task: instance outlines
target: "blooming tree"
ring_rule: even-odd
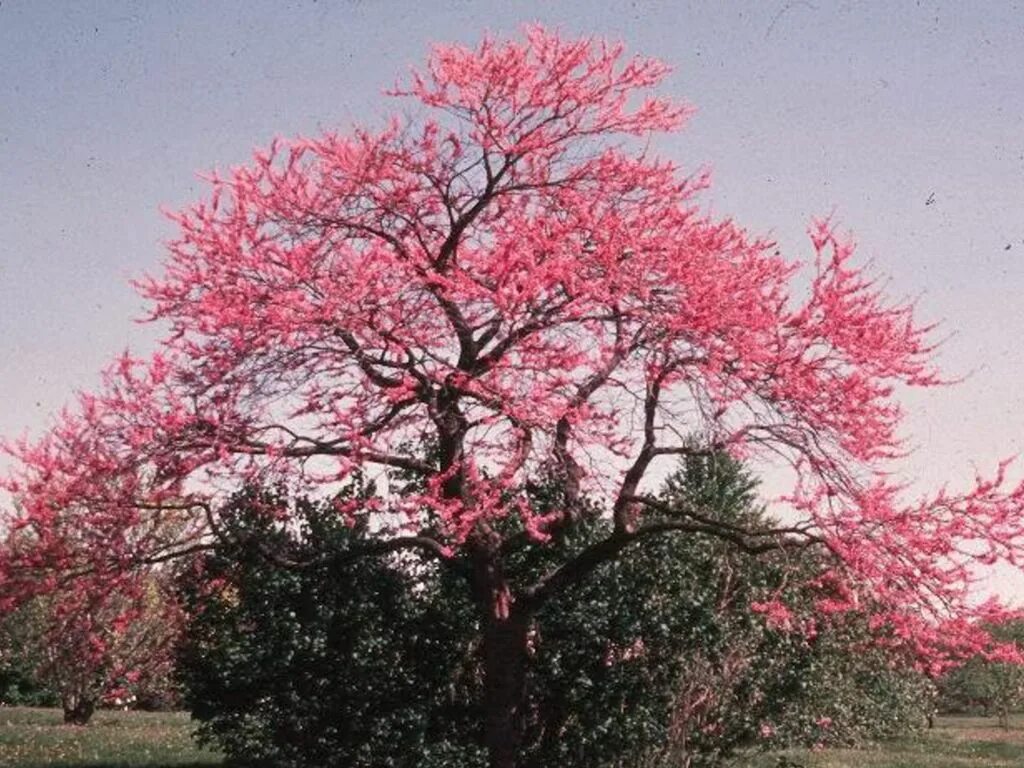
[[[15,612],[6,615],[4,639],[8,651],[62,705],[65,724],[86,725],[100,702],[127,706],[140,699],[164,702],[173,700],[174,647],[184,618],[171,589],[173,585],[169,573],[137,568],[129,591],[125,582],[114,592],[95,579],[44,594],[23,603]]]
[[[893,609],[878,618],[926,651],[975,635],[967,600],[973,563],[1015,558],[1022,547],[1021,488],[1007,488],[1003,467],[962,496],[944,492],[908,506],[884,472],[902,452],[894,387],[937,385],[926,328],[915,323],[910,307],[890,302],[855,262],[853,245],[825,221],[811,224],[809,289],[792,287],[801,266],[728,219],[712,219],[697,204],[708,179],[650,154],[647,136],[680,128],[690,110],[649,93],[668,72],[657,60],[624,57],[623,47],[530,27],[519,40],[435,47],[425,69],[391,92],[419,108],[382,128],[275,143],[247,166],[212,176],[210,199],[173,216],[179,227],[162,273],[137,283],[168,335],[150,359],[118,358],[97,393],[83,394],[42,439],[11,444],[20,466],[6,484],[22,503],[8,524],[30,542],[0,564],[6,601],[42,587],[25,573],[118,575],[202,546],[201,533],[217,530],[218,499],[244,482],[275,480],[305,491],[334,488],[360,469],[417,478],[404,488],[386,482],[371,503],[339,506],[339,514],[380,519],[377,550],[410,550],[443,562],[466,561],[484,633],[488,746],[493,767],[516,764],[516,713],[523,681],[530,618],[543,603],[643,537],[673,533],[717,536],[750,553],[816,541],[836,556],[819,610],[837,612],[869,593],[873,603]],[[784,456],[795,470],[788,525],[751,530],[714,520],[697,507],[669,514],[650,494],[648,475],[672,456],[724,449],[736,454]],[[517,548],[538,547],[575,524],[583,495],[604,500],[615,531],[530,584],[510,583],[502,563]],[[535,509],[525,487],[537,477],[558,479],[564,494],[551,508]],[[158,535],[168,514],[182,516],[177,536]],[[784,605],[764,605],[773,620],[784,620]]]

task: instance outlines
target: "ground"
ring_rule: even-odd
[[[1011,718],[1010,729],[1000,729],[995,718],[969,717],[939,717],[935,729],[920,736],[896,740],[865,749],[853,750],[790,751],[780,755],[763,755],[745,764],[744,768],[874,768],[1021,768],[1024,764],[1024,714]]]
[[[187,714],[100,712],[86,729],[63,726],[59,711],[23,708],[0,708],[0,768],[197,768],[220,765],[219,755],[197,748],[190,739],[191,726]],[[923,736],[903,739],[862,750],[793,751],[782,754],[764,755],[740,764],[736,768],[992,768],[1019,768],[1024,765],[1024,715],[1012,719],[1010,730],[999,729],[994,718],[940,717],[936,728]]]
[[[186,713],[155,713],[99,711],[88,726],[83,728],[63,725],[60,710],[21,708],[0,708],[0,768],[193,768],[220,765],[220,756],[195,746],[190,737],[192,727]]]

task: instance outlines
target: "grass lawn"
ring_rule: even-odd
[[[743,768],[774,768],[778,766],[815,768],[1024,768],[1024,716],[1011,717],[1009,731],[998,727],[996,718],[966,717],[937,717],[936,728],[917,737],[910,737],[859,750],[794,750],[778,755],[763,755],[745,764]]]
[[[19,708],[0,708],[0,768],[197,768],[220,765],[220,756],[197,748],[190,739],[191,725],[185,713],[143,713],[99,712],[87,728],[64,727],[58,710]],[[903,739],[861,750],[794,750],[782,754],[762,755],[738,764],[746,768],[775,768],[779,766],[817,768],[1024,768],[1024,715],[1012,719],[1009,731],[998,728],[995,719],[960,717],[939,718],[936,729],[921,736]]]
[[[220,756],[195,746],[190,736],[192,728],[187,713],[155,713],[98,711],[89,726],[83,728],[63,725],[60,710],[23,708],[0,708],[0,766],[7,768],[194,768],[221,765]]]

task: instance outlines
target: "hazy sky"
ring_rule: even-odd
[[[625,40],[630,50],[663,58],[676,70],[663,90],[699,108],[686,132],[658,146],[686,167],[712,166],[715,184],[705,203],[759,233],[772,233],[791,256],[807,256],[804,228],[812,215],[834,212],[899,296],[917,298],[921,318],[943,322],[940,361],[949,374],[968,377],[957,386],[904,396],[915,454],[899,468],[922,489],[947,482],[955,488],[1024,444],[1024,2],[771,2],[743,3],[629,2],[270,2],[139,3],[2,0],[0,4],[0,361],[0,435],[39,431],[76,388],[92,386],[105,362],[127,344],[144,351],[156,330],[132,323],[143,309],[127,280],[159,265],[163,242],[173,231],[158,208],[184,206],[204,193],[195,172],[243,162],[269,139],[378,120],[401,105],[380,95],[437,41],[475,42],[482,32],[514,33],[522,22],[538,20],[563,30]],[[1005,594],[1024,596],[1024,578],[1002,571],[991,583]]]

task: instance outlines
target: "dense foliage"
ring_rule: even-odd
[[[38,644],[34,629],[36,606],[30,603],[0,618],[0,706],[57,706],[60,700],[58,693],[50,689],[40,677],[38,671],[42,663],[43,648]]]
[[[366,529],[348,527],[333,506],[298,500],[291,511],[298,525],[285,527],[271,512],[287,502],[273,492],[248,491],[232,499],[237,508],[226,543],[200,561],[198,572],[184,582],[186,605],[192,617],[178,661],[187,706],[200,722],[199,734],[245,764],[273,766],[332,766],[431,765],[432,752],[440,750],[439,765],[472,765],[480,747],[456,757],[448,746],[471,741],[480,724],[460,714],[460,698],[453,693],[472,632],[471,606],[440,597],[436,575],[405,568],[378,556],[349,556],[368,536]]]
[[[287,502],[274,493],[249,491],[236,497],[228,543],[204,559],[186,589],[192,615],[179,665],[190,705],[203,735],[244,765],[429,766],[486,764],[479,746],[483,720],[479,622],[454,570],[392,555],[354,557],[369,536],[365,529],[344,525],[335,508],[360,493],[357,487],[333,504],[293,501],[287,527],[271,512]],[[848,743],[917,727],[925,720],[921,678],[873,646],[860,617],[838,617],[815,633],[767,625],[749,605],[783,588],[795,565],[777,558],[750,559],[711,538],[679,536],[643,541],[632,557],[601,568],[575,592],[550,603],[531,624],[523,752],[532,766],[715,765],[739,748],[785,744]],[[662,498],[669,504],[687,503],[696,496],[725,523],[755,523],[765,517],[754,505],[753,480],[725,455],[690,459],[667,483]],[[513,561],[514,578],[527,578],[549,566],[535,554],[556,558],[606,534],[608,524],[592,511],[570,536]],[[534,488],[535,504],[550,503],[551,488]],[[793,603],[806,598],[790,589]]]

